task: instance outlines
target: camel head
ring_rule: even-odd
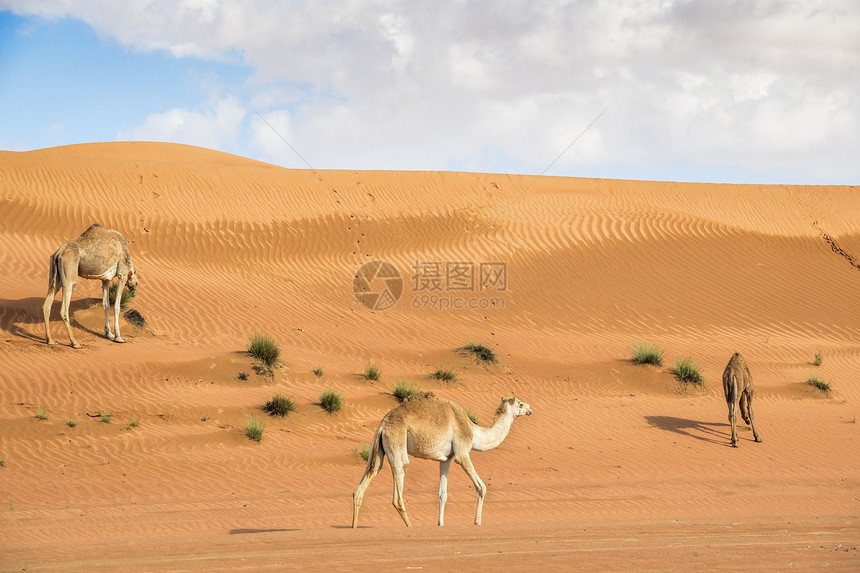
[[[531,406],[524,402],[513,397],[502,398],[502,404],[500,409],[512,409],[514,418],[524,415],[532,415],[532,410]]]
[[[126,285],[131,291],[135,290],[138,283],[135,270],[132,268],[129,272],[129,274]]]

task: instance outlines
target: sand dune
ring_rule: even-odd
[[[408,566],[503,569],[500,553],[537,569],[606,568],[635,563],[640,570],[722,566],[729,551],[735,568],[824,568],[857,570],[860,541],[856,405],[860,399],[860,267],[860,201],[857,187],[713,185],[464,173],[288,170],[212,150],[162,143],[131,142],[78,145],[27,152],[0,152],[0,484],[1,569],[212,569],[217,567],[374,569]],[[391,475],[384,469],[364,498],[359,532],[340,530],[351,522],[351,494],[364,468],[356,449],[369,440],[381,416],[396,404],[390,389],[401,378],[463,404],[487,424],[501,396],[514,394],[530,403],[536,415],[518,421],[501,447],[472,457],[489,490],[481,529],[471,527],[475,497],[464,473],[452,471],[445,529],[435,529],[438,465],[418,459],[408,468],[406,498],[417,536],[411,540],[390,503]],[[123,324],[124,346],[103,338],[99,283],[81,280],[72,299],[73,326],[84,349],[71,350],[54,304],[51,328],[61,347],[45,346],[42,314],[49,254],[94,222],[121,231],[129,242],[141,285],[133,305],[148,321],[145,329]],[[754,407],[763,444],[754,444],[748,427],[739,428],[740,448],[731,449],[720,375],[735,350],[747,357],[757,389]],[[403,276],[403,296],[392,309],[370,312],[353,296],[353,274],[374,259],[391,262]],[[298,410],[284,419],[268,418],[262,443],[245,437],[245,418],[277,392],[293,397]],[[281,364],[272,375],[257,373],[244,349],[255,329],[273,336],[282,346]],[[436,277],[455,290],[428,291],[428,263],[473,263],[474,285]],[[681,355],[699,360],[708,389],[683,389],[668,370]],[[627,347],[639,339],[666,348],[663,367],[631,365]],[[486,366],[459,349],[470,339],[494,348],[500,361]],[[316,402],[324,387],[343,393],[344,410],[329,416]],[[480,284],[480,263],[504,263],[507,283]],[[441,366],[457,372],[458,382],[450,385],[427,376]],[[359,375],[369,359],[383,370],[380,382]],[[832,384],[828,395],[805,383],[813,372]]]

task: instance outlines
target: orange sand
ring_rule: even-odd
[[[848,257],[860,257],[860,188],[846,187],[710,185],[543,177],[490,174],[289,170],[205,149],[161,143],[109,143],[0,154],[0,521],[0,570],[211,570],[215,568],[349,570],[529,570],[860,569],[860,457],[856,440],[860,377],[860,274]],[[489,490],[481,527],[473,527],[474,493],[464,472],[452,468],[445,528],[436,528],[438,464],[415,459],[406,477],[406,502],[414,528],[408,531],[391,505],[391,474],[386,467],[366,493],[358,531],[351,530],[352,492],[365,466],[355,449],[369,440],[381,416],[396,404],[390,389],[400,378],[459,402],[487,423],[501,396],[514,394],[532,405],[535,415],[517,420],[500,448],[471,456]],[[129,242],[140,282],[134,306],[149,322],[143,330],[123,322],[124,346],[103,338],[99,283],[81,280],[72,299],[73,325],[83,350],[71,350],[55,301],[51,325],[60,347],[45,345],[42,313],[50,253],[94,222],[121,231]],[[415,262],[506,262],[508,289],[443,293],[461,300],[496,297],[504,308],[431,310],[412,285]],[[757,387],[754,409],[763,444],[755,444],[746,425],[739,428],[739,448],[731,449],[720,375],[732,351],[744,353]],[[352,274],[372,259],[389,261],[404,275],[404,294],[395,308],[370,312],[352,296]],[[299,409],[285,419],[268,419],[261,444],[245,437],[245,418],[277,392],[293,397]],[[282,365],[270,376],[256,374],[244,349],[254,329],[275,337],[282,347]],[[708,390],[683,392],[669,371],[676,358],[688,355],[700,362]],[[632,365],[626,348],[639,339],[666,348],[663,367]],[[457,349],[470,340],[491,346],[499,364],[484,367]],[[316,402],[323,387],[343,393],[344,410],[328,416]],[[460,382],[450,385],[427,378],[438,367],[455,369]],[[812,371],[833,384],[829,397],[805,383]],[[383,371],[378,383],[359,376],[368,359]],[[817,349],[825,357],[820,368],[810,364]],[[112,413],[111,424],[98,422],[99,410]]]

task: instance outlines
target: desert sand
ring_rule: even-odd
[[[857,442],[860,384],[860,189],[852,187],[717,185],[467,173],[290,170],[219,152],[174,144],[126,142],[0,153],[0,565],[3,571],[98,570],[607,570],[860,570],[860,456]],[[467,475],[457,466],[451,468],[445,528],[436,527],[438,463],[414,459],[407,472],[405,498],[413,528],[407,529],[391,505],[392,483],[387,463],[365,495],[357,531],[351,529],[352,493],[365,467],[358,452],[385,413],[398,404],[390,392],[399,379],[457,401],[487,425],[501,397],[513,395],[531,404],[535,415],[516,419],[506,440],[493,451],[471,453],[476,470],[488,487],[481,527],[473,526],[475,494]],[[147,319],[142,329],[123,322],[124,345],[105,339],[99,282],[80,280],[71,303],[73,328],[84,349],[71,349],[55,301],[50,328],[60,346],[45,345],[42,312],[50,253],[95,222],[121,232],[128,241],[140,283],[132,306]],[[761,444],[741,422],[738,448],[732,448],[720,375],[735,351],[745,356],[757,390],[753,404]],[[364,263],[385,260],[402,273],[402,295],[388,310],[369,310],[353,296],[353,276]],[[281,363],[270,373],[256,370],[246,351],[248,336],[258,329],[281,344]],[[670,370],[683,355],[700,362],[707,388],[684,387]],[[662,366],[632,364],[628,348],[638,340],[666,349]],[[298,410],[283,419],[263,415],[261,406],[278,392],[294,399]],[[470,340],[493,348],[499,361],[485,365],[461,349]],[[328,415],[317,402],[323,388],[342,393],[344,408]],[[261,415],[267,425],[260,443],[247,438],[245,414]],[[480,280],[481,263],[502,264],[505,282]],[[429,378],[440,367],[456,372],[454,384]],[[378,382],[360,375],[369,360],[383,372]],[[831,383],[827,394],[806,383],[812,373]],[[374,292],[391,284],[377,278]]]

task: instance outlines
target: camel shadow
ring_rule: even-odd
[[[717,423],[701,422],[687,419],[668,416],[645,416],[646,422],[650,425],[657,427],[663,430],[671,431],[680,435],[715,444],[730,446],[730,432],[719,431],[714,428],[730,428],[730,424],[726,423]]]
[[[0,329],[16,337],[38,342],[45,342],[43,326],[36,335],[19,325],[44,325],[44,319],[42,309],[45,297],[31,297],[16,300],[8,299],[0,299]],[[78,311],[88,309],[102,302],[100,298],[89,297],[70,301],[69,311],[70,320],[72,327],[97,336],[103,335],[102,331],[96,331],[82,324],[75,319],[74,313]],[[60,297],[52,304],[51,321],[52,326],[55,321],[62,324],[59,315]]]
[[[281,528],[253,529],[247,528],[240,528],[238,529],[231,529],[229,532],[230,535],[257,534],[262,533],[285,532],[291,532],[298,531],[298,529],[292,528],[293,529]]]

